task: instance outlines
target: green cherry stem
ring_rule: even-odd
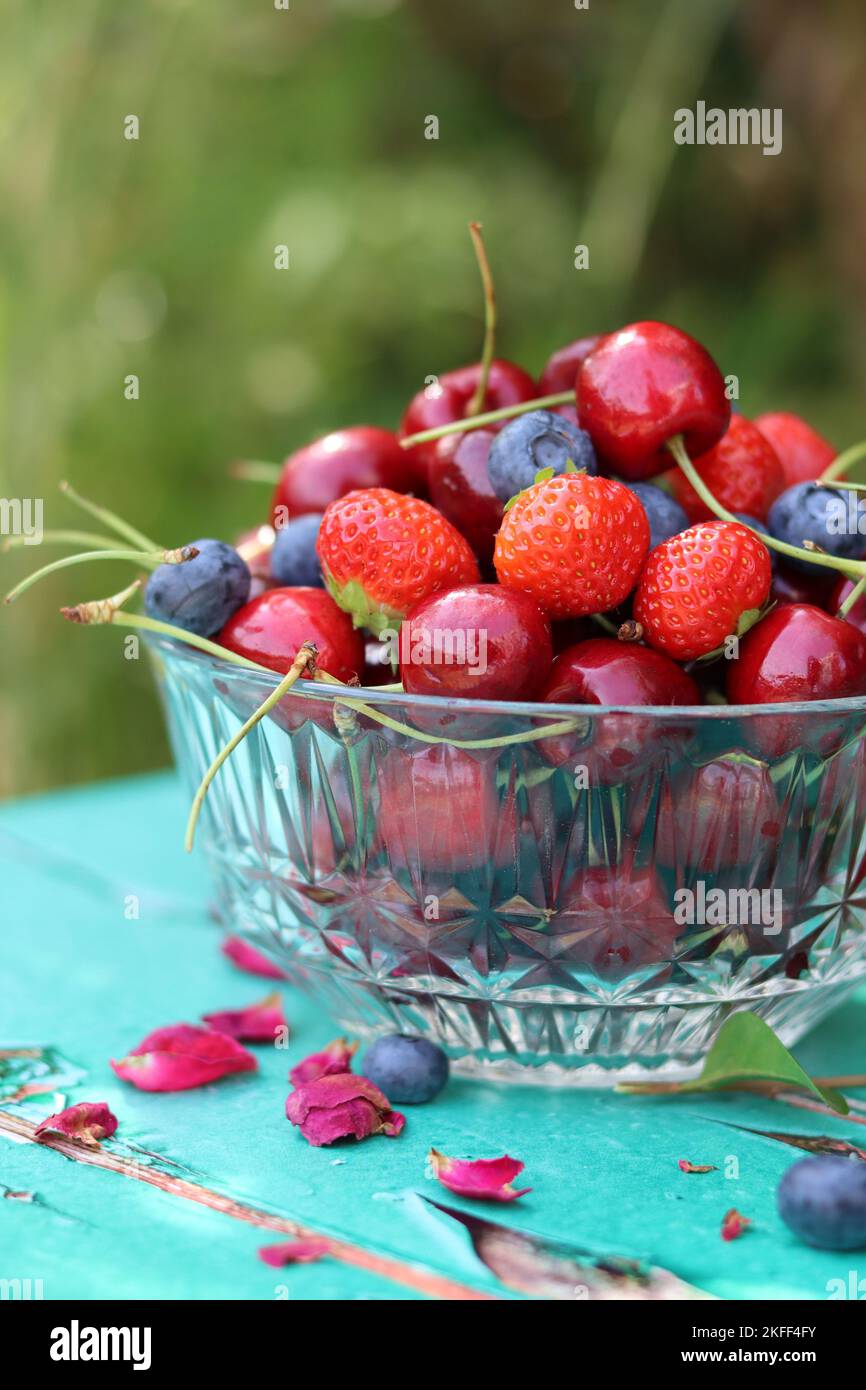
[[[83,546],[93,549],[114,549],[118,543],[116,539],[84,531],[70,530],[47,530],[42,533],[39,544],[69,544]],[[28,538],[21,536],[7,537],[0,547],[0,551],[7,552],[11,549],[33,544]]]
[[[837,456],[822,474],[818,480],[819,485],[823,485],[835,479],[849,468],[866,456],[866,441],[861,441],[847,449]]]
[[[819,550],[810,550],[793,546],[757,530],[749,526],[767,547],[789,557],[837,570],[855,579],[866,576],[866,563],[847,560],[827,554]],[[681,436],[677,435],[668,440],[666,446],[683,473],[706,506],[720,519],[742,525],[747,525],[717,501],[697,471],[687,453]]]
[[[86,602],[70,607],[61,608],[61,614],[69,621],[88,625],[114,622],[114,616],[123,606],[140,588],[141,581],[137,578],[127,588],[108,598]]]
[[[495,350],[496,328],[496,304],[494,284],[482,232],[482,225],[477,222],[470,222],[469,226],[482,283],[484,300],[485,326],[480,375],[476,388],[467,406],[465,413],[467,417],[477,416],[482,410],[486,397],[491,366]]]
[[[289,670],[271,693],[245,722],[232,738],[220,751],[209,767],[196,792],[190,812],[185,835],[185,847],[188,852],[192,850],[197,822],[207,792],[216,775],[229,756],[255,726],[279,701],[296,682],[307,667],[314,666],[317,650],[313,643],[304,643],[300,648]]]
[[[851,591],[842,602],[837,612],[837,617],[844,619],[848,614],[860,598],[866,588],[866,575],[863,575],[854,585]]]
[[[67,481],[61,481],[59,490],[83,510],[96,518],[105,526],[134,546],[144,551],[153,552],[161,549],[158,545],[108,509],[102,507],[79,494]]]
[[[400,440],[401,447],[408,448],[454,433],[458,433],[482,427],[515,417],[533,410],[549,408],[560,405],[574,404],[574,391],[566,391],[541,397],[455,421],[407,436]]]
[[[154,569],[165,563],[172,564],[185,562],[194,558],[200,553],[193,546],[186,546],[174,551],[156,551],[150,554],[136,550],[95,550],[64,557],[41,568],[25,578],[5,596],[4,603],[9,604],[13,602],[23,593],[44,577],[59,570],[94,560],[131,561],[142,567]]]
[[[259,673],[273,675],[270,669],[237,654],[208,639],[140,613],[117,612],[105,617],[72,617],[78,610],[62,609],[63,616],[75,621],[95,623],[101,622],[151,632],[183,643],[226,662]],[[91,605],[79,605],[78,609],[88,609]]]
[[[259,483],[274,484],[279,480],[281,473],[281,466],[276,463],[260,460],[240,460],[232,463],[229,467],[229,474],[233,479]]]

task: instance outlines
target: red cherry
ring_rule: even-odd
[[[778,604],[813,604],[820,607],[826,607],[828,611],[835,612],[830,603],[830,594],[835,582],[835,572],[825,567],[814,566],[810,574],[788,569],[782,558],[773,574],[770,599]]]
[[[855,587],[854,582],[844,576],[840,576],[827,597],[826,608],[828,612],[835,615],[843,602]],[[866,593],[862,593],[845,616],[845,620],[866,636]]]
[[[404,869],[423,886],[424,893],[436,892],[436,875],[452,882],[455,874],[469,870],[488,871],[493,861],[514,856],[514,826],[504,828],[496,782],[496,761],[480,761],[464,750],[437,744],[418,751],[393,748],[381,759],[377,780],[379,792],[378,828],[391,870]]]
[[[285,461],[272,503],[272,519],[275,525],[305,513],[321,513],[333,501],[356,489],[372,487],[385,487],[397,492],[406,492],[415,489],[415,471],[406,451],[401,448],[394,432],[372,426],[358,426],[326,435],[289,455]]]
[[[600,343],[603,335],[595,335],[576,340],[559,349],[552,354],[545,366],[539,380],[538,391],[539,396],[559,393],[573,389],[578,369],[586,358]]]
[[[554,653],[558,656],[568,648],[591,639],[597,634],[598,629],[591,619],[584,618],[555,621],[551,625]]]
[[[481,563],[489,566],[492,560],[495,537],[502,520],[504,506],[492,488],[487,470],[487,457],[495,432],[487,429],[477,429],[466,433],[446,436],[437,441],[429,469],[429,490],[432,503],[468,541]]]
[[[679,929],[654,871],[626,863],[609,867],[582,867],[561,895],[558,910],[549,925],[550,935],[564,947],[556,953],[556,960],[586,965],[601,979],[613,982],[648,967],[662,966],[661,971],[651,971],[657,982],[669,974],[674,945]]]
[[[481,365],[476,363],[444,374],[413,397],[404,415],[400,431],[401,437],[438,427],[464,418],[480,377]],[[482,411],[492,411],[532,399],[537,393],[536,382],[517,364],[495,358],[491,365]],[[405,451],[417,476],[426,483],[429,468],[434,459],[436,440]]]
[[[764,521],[772,503],[786,485],[782,465],[774,450],[760,430],[742,415],[731,415],[730,425],[720,440],[706,453],[694,460],[696,470],[720,503],[730,511]],[[713,519],[714,515],[702,500],[681,471],[677,467],[672,474],[673,495],[686,512],[690,523]]]
[[[673,781],[665,780],[660,788],[654,843],[656,862],[676,869],[679,883],[686,869],[697,867],[713,874],[732,866],[750,866],[746,883],[763,881],[761,868],[769,879],[767,860],[776,852],[781,829],[781,811],[768,768],[753,762],[727,762],[719,760],[696,769],[685,763]],[[646,807],[634,832],[639,835],[645,818]]]
[[[856,627],[809,604],[789,604],[774,609],[741,639],[738,658],[730,662],[727,680],[727,693],[731,704],[750,704],[824,700],[866,694],[866,640]]]
[[[400,629],[401,679],[408,694],[500,700],[534,700],[549,674],[553,655],[549,622],[531,596],[492,584],[466,585],[425,599],[411,611]]]
[[[757,417],[754,423],[775,450],[783,468],[786,487],[799,482],[817,480],[837,455],[830,443],[801,418],[794,414],[786,412],[770,412]]]
[[[725,691],[731,704],[768,704],[830,700],[866,694],[866,639],[855,626],[809,604],[793,604],[776,607],[741,639],[738,658],[730,662]],[[794,751],[812,751],[829,758],[849,734],[844,720],[817,710],[808,716],[783,714],[751,718],[743,724],[747,743],[764,759],[779,759]]]
[[[672,659],[650,648],[609,638],[593,638],[565,650],[556,658],[540,697],[547,703],[609,706],[656,706],[701,704],[699,687]],[[664,741],[677,734],[675,728],[642,716],[615,712],[596,720],[590,745],[584,732],[541,741],[540,750],[546,760],[556,765],[584,765],[590,751],[592,776],[605,785],[624,782],[643,771],[664,752]]]
[[[312,640],[318,648],[317,662],[321,669],[345,682],[362,673],[364,666],[364,645],[360,634],[353,627],[350,619],[321,588],[273,588],[244,605],[229,619],[216,640],[223,646],[274,671],[286,674],[304,640]]]
[[[601,461],[630,481],[652,477],[669,467],[671,460],[664,443],[675,435],[682,435],[689,455],[695,458],[713,447],[728,427],[731,412],[720,370],[705,349],[691,337],[670,325],[651,321],[633,324],[607,336],[584,361],[577,374],[576,390],[579,425],[589,432]]]

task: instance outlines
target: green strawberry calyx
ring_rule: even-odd
[[[324,565],[323,572],[327,590],[338,606],[351,617],[354,627],[364,629],[379,637],[386,631],[399,630],[405,614],[383,603],[377,602],[368,595],[360,582],[352,579],[341,585]]]

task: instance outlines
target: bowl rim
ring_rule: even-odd
[[[676,720],[688,717],[703,720],[729,720],[747,717],[823,714],[839,716],[860,713],[866,716],[866,695],[825,700],[738,705],[721,704],[675,705],[625,705],[569,704],[533,701],[498,701],[413,694],[382,690],[374,686],[331,686],[300,679],[292,689],[292,696],[308,699],[313,703],[325,703],[343,695],[385,708],[426,708],[463,714],[499,715],[505,717],[560,718],[564,715],[598,718],[609,713]],[[163,634],[141,631],[146,646],[159,649],[174,658],[210,668],[222,676],[255,678],[275,689],[283,674],[265,669],[253,669],[230,662]]]

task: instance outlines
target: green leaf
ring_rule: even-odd
[[[720,1089],[753,1088],[755,1083],[765,1082],[808,1092],[840,1114],[848,1114],[848,1105],[842,1096],[833,1089],[820,1086],[808,1075],[767,1024],[757,1015],[746,1012],[736,1012],[726,1020],[705,1060],[700,1076],[693,1081],[655,1087],[652,1083],[624,1086],[622,1091],[651,1093],[663,1091],[680,1094],[711,1091]]]

